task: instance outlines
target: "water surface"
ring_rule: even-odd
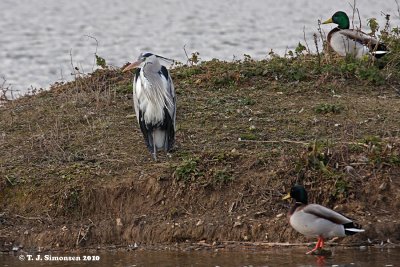
[[[309,266],[354,266],[367,267],[390,266],[397,266],[400,261],[400,248],[392,249],[383,249],[371,248],[359,249],[351,248],[347,249],[341,248],[334,248],[332,256],[328,257],[305,255],[305,248],[285,249],[274,249],[276,248],[263,251],[242,251],[228,252],[224,251],[178,252],[156,251],[108,252],[110,253],[98,253],[76,254],[66,253],[53,255],[65,256],[86,255],[95,255],[100,257],[100,261],[86,262],[55,262],[35,261],[19,260],[18,256],[12,256],[0,255],[0,267],[11,266],[19,267],[26,266],[38,267],[41,266],[93,266],[100,267],[117,266],[121,267],[136,266],[180,266],[184,267],[191,266],[222,266],[285,266],[296,266],[300,267]],[[45,252],[42,257],[47,254]]]
[[[186,44],[187,53],[198,51],[203,60],[215,58],[226,60],[243,57],[244,53],[259,59],[265,57],[271,49],[282,54],[288,48],[293,49],[299,41],[303,42],[303,28],[311,47],[312,35],[317,29],[317,20],[330,18],[334,11],[343,10],[352,13],[350,3],[354,1],[320,0],[217,0],[188,1],[184,0],[56,0],[0,0],[0,30],[1,36],[0,63],[0,86],[4,77],[14,90],[25,92],[30,87],[46,87],[56,81],[71,79],[72,66],[77,67],[84,73],[92,72],[96,41],[88,36],[96,38],[98,42],[97,53],[106,59],[109,65],[120,66],[134,59],[143,51],[150,51],[185,62],[186,58],[183,48]],[[393,24],[398,25],[399,19],[395,0],[357,0],[364,28],[366,19],[375,16],[382,25],[385,19],[381,12],[393,14]],[[324,26],[324,30],[329,31],[332,26]]]

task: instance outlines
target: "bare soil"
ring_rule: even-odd
[[[146,246],[168,246],[176,244],[220,244],[227,241],[254,242],[303,242],[308,240],[290,228],[286,215],[290,203],[281,199],[294,183],[303,183],[309,192],[310,202],[320,203],[341,212],[354,219],[365,228],[366,232],[339,240],[340,244],[362,244],[400,241],[400,98],[394,89],[399,84],[386,82],[380,85],[344,75],[316,74],[292,77],[289,68],[283,75],[269,62],[248,60],[228,63],[215,60],[195,66],[173,68],[172,73],[177,93],[177,144],[170,157],[161,153],[158,162],[153,161],[146,148],[134,115],[131,94],[131,75],[112,69],[100,70],[65,84],[56,84],[48,91],[10,101],[0,108],[0,249],[8,252],[15,244],[31,249],[68,249],[139,245]]]

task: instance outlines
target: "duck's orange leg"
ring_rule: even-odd
[[[318,237],[318,240],[315,247],[310,251],[309,251],[305,254],[310,254],[317,250],[318,249],[323,247],[324,243],[324,241],[322,237]]]
[[[324,245],[324,238],[322,237],[320,237],[320,244],[319,248],[321,248],[322,249]]]

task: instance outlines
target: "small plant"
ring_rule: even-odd
[[[177,77],[178,78],[186,79],[192,76],[194,76],[202,73],[203,71],[201,67],[202,66],[189,66],[191,67],[186,66],[184,67],[175,69],[173,75]]]
[[[251,133],[244,133],[240,135],[240,139],[243,140],[256,140],[257,138],[255,134]]]
[[[66,203],[66,207],[68,210],[72,210],[76,209],[79,205],[80,199],[80,190],[75,188],[73,189],[72,189],[67,193],[65,194],[66,198],[65,199]]]
[[[379,85],[384,84],[385,80],[380,71],[379,68],[374,65],[370,66],[366,66],[365,64],[360,64],[356,73],[358,73],[357,74],[361,80],[366,80],[375,84]]]
[[[199,159],[195,158],[188,158],[190,159],[185,159],[180,165],[176,167],[175,172],[177,180],[182,180],[185,182],[191,181],[196,179],[196,178],[200,173],[198,167],[198,163]]]
[[[106,60],[105,59],[101,57],[96,54],[95,55],[96,61],[96,65],[103,68],[103,69],[107,68]]]
[[[12,88],[12,84],[10,83],[7,84],[7,80],[3,77],[2,78],[2,82],[0,85],[0,106],[1,106],[3,102],[7,102],[14,99],[15,97],[14,93],[18,92],[20,90],[15,90]],[[35,90],[37,89],[31,88]],[[33,91],[32,94],[33,96]]]
[[[131,84],[123,84],[125,85],[121,85],[117,87],[116,88],[116,92],[119,93],[126,95],[127,94],[131,94],[133,89]]]
[[[316,113],[321,114],[329,114],[327,113],[339,114],[343,109],[341,106],[333,104],[325,103],[321,103],[323,104],[318,104],[314,109]]]
[[[306,47],[302,44],[299,42],[297,47],[295,48],[295,52],[296,56],[298,56],[302,55],[305,50],[306,52]]]
[[[24,180],[19,178],[19,177],[12,175],[7,175],[5,176],[6,182],[7,183],[11,186],[15,186],[21,183],[23,183],[26,181]]]
[[[198,52],[193,52],[191,55],[191,57],[188,56],[185,46],[184,47],[184,51],[188,60],[188,65],[189,63],[192,67],[193,66],[200,62],[200,60],[201,60],[199,56],[201,54]]]
[[[370,145],[376,145],[374,146],[378,145],[381,146],[382,142],[382,139],[378,136],[368,135],[364,137],[361,141],[363,143]]]
[[[240,104],[244,106],[254,105],[256,102],[256,101],[249,97],[244,97],[246,98],[239,99]]]
[[[302,160],[303,164],[298,164],[298,168],[296,169],[303,168],[303,167],[310,168],[316,170],[320,170],[324,173],[329,173],[327,166],[332,155],[329,146],[328,142],[316,141],[313,144],[308,147],[306,152],[303,153]],[[303,166],[304,164],[305,162],[305,166]]]
[[[332,194],[335,198],[339,199],[346,198],[348,194],[349,186],[348,182],[341,178],[339,178],[336,182],[334,186],[334,188]]]
[[[216,171],[214,175],[214,179],[217,184],[226,184],[234,180],[234,178],[230,172],[224,169],[225,170],[220,170]]]
[[[254,61],[251,57],[250,55],[246,54],[242,55],[244,56],[244,62],[254,62]]]
[[[367,20],[367,25],[370,27],[371,31],[371,35],[375,35],[375,34],[378,30],[379,29],[379,25],[376,19],[377,18],[371,18]]]

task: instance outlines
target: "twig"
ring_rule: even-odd
[[[84,35],[84,36],[95,40],[96,42],[96,46],[94,55],[95,55],[93,64],[92,69],[92,73],[94,70],[94,68],[96,64],[96,60],[98,59],[96,59],[98,48],[99,43],[98,41],[95,37],[88,35]]]
[[[187,63],[188,65],[190,61],[191,62],[186,50],[186,43],[183,47],[183,49],[187,58]],[[193,61],[191,65],[193,66]]]
[[[359,10],[360,9],[356,8],[359,20],[359,24],[360,24],[359,28],[360,32],[362,28],[362,24],[361,17],[359,11]]]
[[[83,240],[87,240],[87,237],[90,231],[90,230],[94,225],[93,221],[90,219],[89,218],[90,224],[86,226],[86,229],[83,229],[83,226],[80,228],[77,236],[76,246],[78,246]]]
[[[321,20],[318,19],[318,30],[322,44],[324,44],[324,43],[326,39],[326,38],[323,33],[322,30],[321,26],[322,24]]]
[[[354,28],[354,21],[356,5],[356,0],[354,0],[353,2],[353,6],[350,2],[349,4],[352,9],[353,13],[352,14],[352,21],[351,19],[352,25],[353,30]]]
[[[320,68],[321,64],[321,59],[318,46],[318,38],[316,33],[314,33],[313,36],[316,49],[318,60],[318,65]]]
[[[14,95],[13,92],[18,90],[13,90],[10,83],[6,87],[6,83],[7,81],[5,77],[2,77],[3,82],[2,83],[0,86],[0,103],[2,102],[6,102],[11,100],[14,99]],[[9,93],[9,96],[6,95]]]
[[[304,39],[307,49],[308,54],[311,54],[308,44],[306,39],[305,26],[303,26],[303,35]]]
[[[242,142],[259,143],[292,143],[305,145],[309,145],[310,143],[300,141],[286,140],[287,139],[279,140],[248,140],[244,140],[240,139],[237,141]]]
[[[10,179],[7,174],[5,177],[6,178],[10,185],[15,186],[15,183],[12,181]]]
[[[43,219],[39,217],[26,217],[21,215],[15,214],[14,216],[17,218],[19,218],[27,220],[37,220],[43,223]]]
[[[399,0],[395,0],[397,6],[397,10],[399,18],[400,18],[400,5],[398,1]]]
[[[73,64],[73,62],[72,49],[70,49],[70,62],[72,69],[73,73],[70,73],[75,76],[75,79],[77,75],[76,72],[76,68]]]
[[[244,140],[239,138],[239,142],[259,143],[291,143],[295,144],[308,145],[316,143],[314,142],[307,142],[291,140],[284,139],[282,140]],[[370,147],[367,144],[358,142],[338,142],[335,144],[354,145],[358,145],[366,148]]]

